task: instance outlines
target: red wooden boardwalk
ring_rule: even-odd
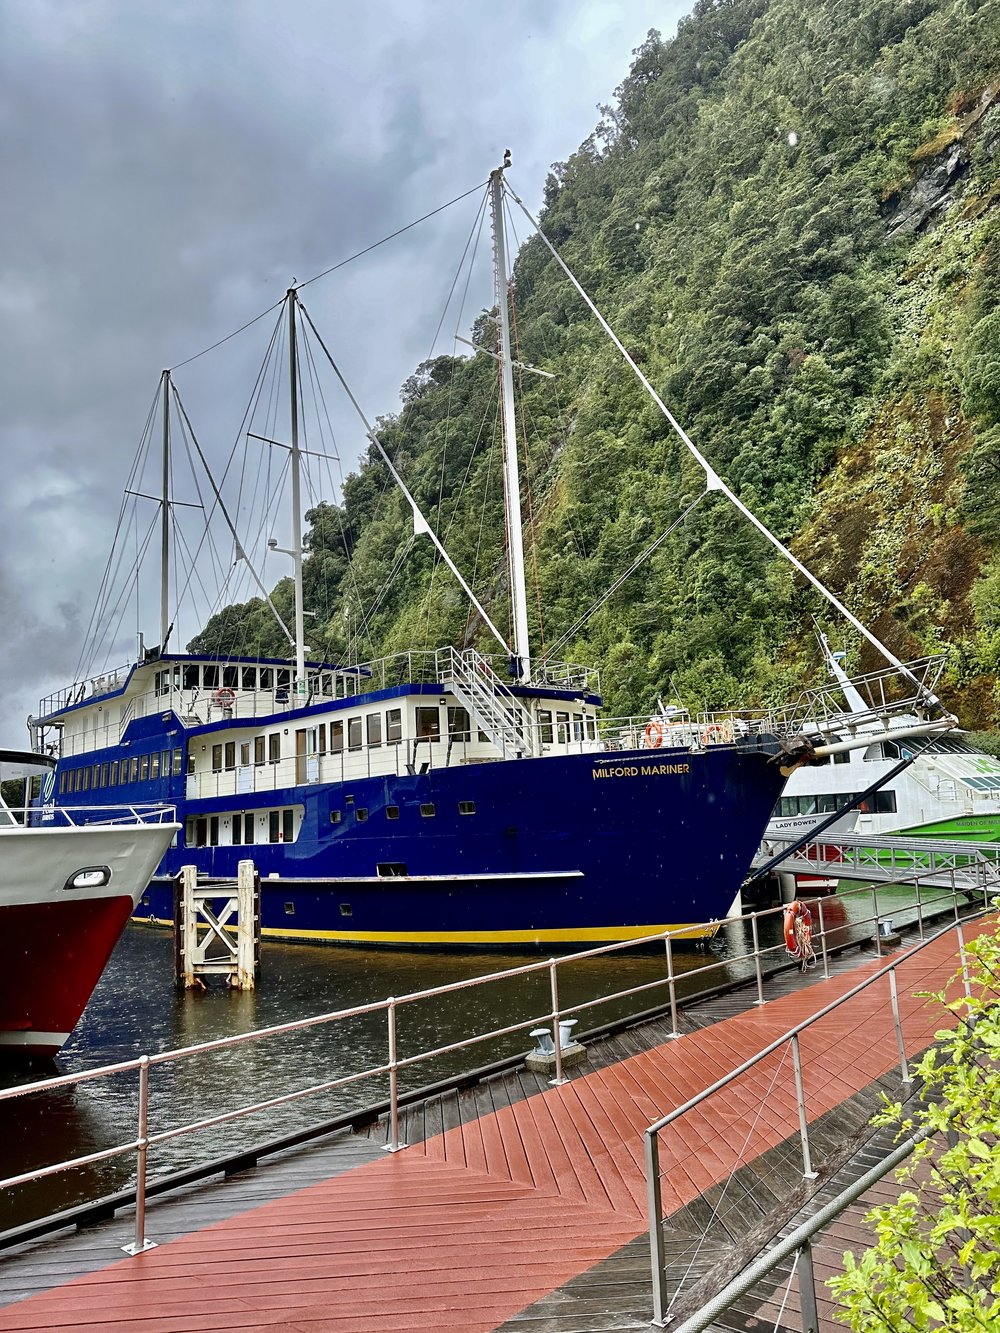
[[[291,1329],[309,1333],[365,1333],[382,1328],[486,1333],[642,1233],[646,1224],[641,1132],[652,1119],[683,1102],[882,965],[874,958],[844,976],[817,984],[539,1094],[410,1147],[0,1310],[0,1330],[89,1330],[113,1333],[172,1333],[176,1330]],[[663,1150],[665,1210],[669,1213],[726,1177],[739,1165],[798,1132],[790,1056],[777,1054],[680,1122],[684,1133],[668,1134]],[[883,980],[803,1034],[802,1051],[810,1119],[839,1104],[893,1067],[898,1058],[888,1001],[888,982]],[[955,940],[951,936],[924,949],[899,969],[899,992],[908,1049],[921,1050],[941,1025],[941,1011],[912,996],[918,991],[939,988],[956,967]],[[156,1238],[156,1207],[147,1217],[149,1234]]]

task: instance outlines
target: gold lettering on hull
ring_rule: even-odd
[[[682,775],[690,773],[690,763],[643,763],[636,765],[620,765],[593,769],[594,779],[646,776],[673,775]]]

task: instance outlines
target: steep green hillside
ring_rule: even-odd
[[[542,225],[715,468],[900,655],[949,650],[952,700],[970,725],[995,725],[1000,644],[1000,208],[1000,3],[989,0],[700,0],[671,43],[650,33],[596,131],[548,180]],[[531,597],[544,611],[533,627],[538,647],[549,648],[701,490],[701,475],[535,238],[522,247],[515,268],[518,358],[560,371],[556,384],[524,376]],[[600,664],[608,707],[625,713],[676,691],[690,704],[762,701],[783,694],[812,667],[811,616],[822,607],[724,500],[710,496],[557,655]],[[484,637],[426,539],[409,546],[410,516],[371,455],[346,485],[342,503],[311,512],[306,604],[317,613],[312,642],[333,659]],[[382,422],[382,439],[453,555],[498,617],[505,617],[494,362],[443,357],[421,367],[404,388],[402,413]],[[194,647],[281,649],[257,602],[214,617]],[[855,666],[874,667],[870,653],[852,645]],[[481,320],[473,336],[488,344],[493,331]]]

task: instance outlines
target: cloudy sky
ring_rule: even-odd
[[[132,460],[159,376],[279,300],[292,279],[303,280],[484,180],[507,146],[514,152],[510,183],[536,208],[550,163],[567,158],[593,128],[651,26],[669,36],[688,4],[665,0],[508,0],[501,6],[426,0],[285,0],[0,0],[0,681],[0,744],[22,744],[25,718],[42,695],[73,680]],[[303,294],[371,416],[397,409],[399,385],[423,357],[476,205],[475,200]],[[216,353],[178,369],[176,377],[202,442],[219,458],[233,441],[270,326],[267,318]],[[111,655],[130,656],[138,627],[157,641],[157,607],[128,613]],[[337,440],[347,466],[361,443],[349,434]],[[428,296],[434,319],[410,319],[419,296]],[[178,647],[198,626],[188,623],[171,646]]]

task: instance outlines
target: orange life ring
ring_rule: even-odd
[[[789,954],[796,958],[800,958],[805,962],[813,957],[811,941],[812,925],[812,913],[806,904],[797,899],[786,906],[783,921],[783,931],[786,948]]]
[[[646,748],[658,748],[662,745],[664,733],[662,724],[654,718],[647,723],[645,730],[645,736]]]
[[[223,708],[231,708],[235,702],[236,696],[234,691],[228,687],[222,687],[215,692],[213,699],[216,704]]]
[[[721,725],[712,723],[701,732],[701,738],[703,745],[707,745],[724,743],[725,737],[725,732]]]

